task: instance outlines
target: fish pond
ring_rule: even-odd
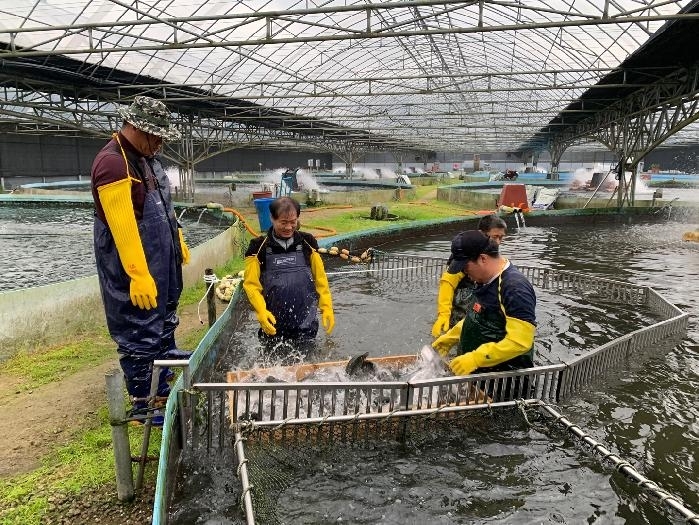
[[[500,524],[527,523],[667,524],[680,522],[623,477],[585,451],[566,434],[542,419],[515,410],[505,413],[479,413],[456,425],[427,424],[406,442],[354,440],[331,444],[310,440],[287,447],[272,447],[250,460],[249,469],[272,488],[260,504],[259,522],[299,523],[427,523]],[[695,511],[699,508],[699,473],[696,455],[699,445],[699,329],[696,319],[699,312],[699,251],[680,240],[683,232],[697,228],[698,224],[685,221],[652,221],[619,217],[615,219],[512,228],[501,250],[515,265],[562,269],[597,277],[650,286],[691,316],[687,334],[652,347],[559,405],[560,412]],[[337,325],[331,336],[320,333],[316,349],[308,359],[317,362],[347,359],[363,352],[375,356],[414,354],[431,341],[430,330],[435,314],[436,284],[427,286],[419,279],[384,279],[366,272],[340,273],[337,258],[327,262]],[[654,322],[645,309],[589,295],[538,289],[536,364],[558,363]],[[246,522],[240,507],[241,491],[232,444],[215,455],[195,448],[183,454],[169,515],[169,523],[233,524]],[[207,381],[225,381],[226,372],[269,365],[256,340],[257,323],[244,300],[237,307],[243,310],[225,339],[217,343],[222,349]],[[411,235],[375,247],[393,254],[446,257],[454,230],[446,229],[437,235]]]

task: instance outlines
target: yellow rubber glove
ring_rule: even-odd
[[[437,301],[437,319],[432,328],[432,336],[437,337],[442,333],[448,331],[449,327],[451,313],[455,290],[459,283],[466,275],[462,272],[452,274],[448,272],[444,272],[440,279]]]
[[[190,259],[190,252],[188,247],[184,239],[183,232],[182,228],[178,228],[178,233],[180,246],[182,254],[182,264],[185,265],[189,263]]]
[[[314,250],[310,257],[311,271],[314,281],[315,288],[319,298],[319,307],[321,311],[321,316],[322,324],[327,333],[331,333],[335,325],[334,314],[328,280],[324,269],[324,265],[321,256]]]
[[[535,326],[528,322],[512,317],[506,317],[506,335],[501,341],[484,343],[473,351],[457,357],[451,361],[450,366],[456,375],[465,375],[469,374],[478,368],[495,366],[527,352],[533,347],[535,333]]]
[[[448,331],[433,342],[432,346],[440,355],[444,357],[448,355],[452,347],[459,342],[463,324],[463,320],[461,320]]]
[[[449,365],[454,374],[458,376],[463,376],[468,375],[478,368],[478,366],[475,361],[475,357],[473,355],[474,352],[468,352],[468,353],[458,356],[451,360]]]
[[[272,313],[267,309],[265,300],[262,294],[262,286],[260,281],[261,273],[261,269],[259,261],[255,255],[253,255],[245,258],[244,265],[244,276],[243,287],[247,295],[249,301],[256,313],[257,318],[263,331],[269,335],[276,335],[276,319]]]
[[[115,243],[123,268],[131,280],[130,285],[130,296],[132,304],[142,309],[148,310],[157,306],[157,287],[149,271],[134,212],[131,195],[131,187],[132,183],[130,179],[123,179],[98,187],[98,193],[100,202],[104,211],[107,222]]]

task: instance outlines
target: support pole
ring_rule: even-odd
[[[234,446],[238,461],[238,474],[240,478],[243,491],[241,498],[245,512],[247,525],[255,525],[255,520],[253,504],[251,494],[252,487],[249,482],[247,468],[247,458],[246,460],[243,444],[243,439],[240,432],[236,432]]]
[[[205,281],[209,286],[207,292],[207,303],[208,319],[209,327],[213,326],[216,320],[217,315],[216,310],[216,302],[215,289],[212,283],[214,274],[213,269],[209,268],[205,268]]]
[[[124,399],[124,383],[122,370],[115,369],[105,373],[109,415],[111,426],[111,431],[114,451],[117,491],[118,501],[127,502],[134,500],[134,490],[130,448],[126,418],[126,411]]]
[[[135,489],[139,491],[142,490],[146,463],[148,460],[148,452],[152,427],[152,420],[155,414],[154,410],[158,387],[161,369],[159,367],[153,366],[151,374],[151,382],[150,391],[148,399],[148,411],[144,426],[144,432],[136,480]]]

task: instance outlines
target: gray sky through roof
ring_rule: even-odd
[[[62,55],[81,62],[133,73],[204,91],[214,100],[233,99],[380,135],[432,150],[475,151],[515,150],[641,46],[669,20],[674,18],[689,1],[633,0],[585,1],[441,1],[423,0],[387,2],[341,1],[280,1],[260,2],[169,0],[4,0],[0,5],[0,40],[8,44],[7,56]],[[11,118],[27,113],[26,104],[13,108],[12,97],[6,97],[2,113]]]

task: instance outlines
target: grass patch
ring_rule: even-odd
[[[40,468],[30,473],[4,479],[0,479],[0,525],[30,525],[39,524],[50,509],[50,501],[80,494],[92,488],[107,487],[111,493],[116,493],[114,458],[112,451],[111,429],[107,409],[103,407],[98,412],[99,426],[85,430],[70,444],[57,448],[54,453],[44,458]],[[139,453],[142,439],[142,432],[141,428],[128,431],[132,453]],[[158,466],[151,462],[145,469],[144,484],[154,484]],[[148,455],[157,455],[160,447],[160,432],[152,432]]]
[[[344,233],[379,228],[383,225],[405,224],[414,221],[431,220],[443,218],[450,218],[463,215],[470,216],[474,214],[455,205],[434,206],[426,203],[414,202],[416,203],[398,203],[388,206],[389,213],[397,215],[398,219],[391,221],[376,221],[369,218],[370,208],[356,208],[338,214],[330,219],[315,218],[310,214],[306,216],[302,222],[310,228],[319,226],[333,228],[339,233]]]
[[[114,356],[114,344],[111,339],[103,335],[95,334],[93,337],[33,351],[24,350],[14,355],[0,365],[0,371],[13,375],[24,380],[23,389],[32,389],[42,385],[54,382],[88,367],[92,367],[101,363],[106,359]]]
[[[184,349],[195,349],[199,343],[208,331],[209,327],[208,325],[202,325],[202,327],[188,332],[182,335],[178,336],[179,346]]]

